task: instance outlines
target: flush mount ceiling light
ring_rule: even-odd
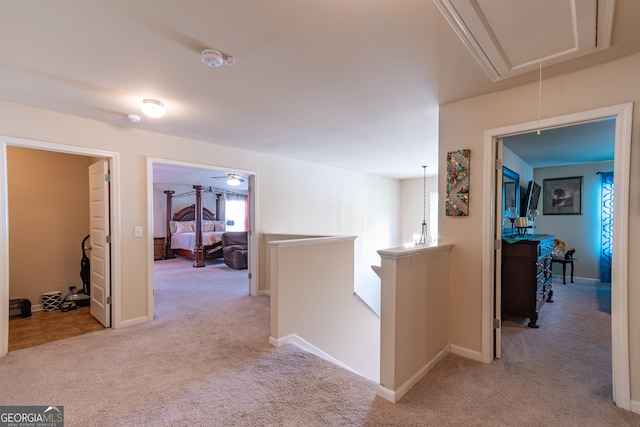
[[[224,64],[231,66],[235,63],[235,58],[232,56],[224,54],[216,50],[212,49],[204,49],[201,54],[202,58],[202,62],[206,65],[210,67],[218,67]]]
[[[166,112],[163,102],[158,100],[150,99],[144,99],[141,109],[142,109],[143,113],[150,117],[155,118],[159,118],[164,116]]]

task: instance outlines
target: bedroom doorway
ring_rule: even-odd
[[[247,232],[247,268],[239,273],[246,275],[247,295],[258,295],[257,203],[256,172],[212,165],[195,164],[165,159],[147,158],[148,181],[148,229],[150,229],[148,245],[160,242],[166,246],[172,244],[167,237],[171,235],[171,222],[175,214],[194,203],[194,185],[200,187],[199,195],[205,216],[211,213],[216,217],[214,222],[220,219],[218,215],[226,219],[224,226],[228,231],[241,230]],[[154,259],[150,258],[148,263],[149,269],[149,309],[153,314],[154,302]],[[209,256],[205,257],[205,262],[223,264],[221,257],[222,251],[213,246],[204,248]],[[229,187],[222,184],[231,176],[241,179],[242,185]],[[241,199],[246,209],[244,213],[235,212],[233,204]],[[228,214],[223,213],[226,207],[232,208]],[[187,268],[193,268],[186,262]],[[155,252],[150,249],[150,255]],[[207,270],[206,264],[202,270]],[[226,204],[227,199],[232,203]]]
[[[612,264],[613,274],[611,285],[612,361],[613,397],[615,404],[624,409],[630,409],[628,337],[628,308],[627,304],[628,284],[627,276],[628,256],[628,231],[629,169],[630,148],[631,144],[632,104],[622,104],[543,120],[538,123],[534,122],[487,130],[485,131],[484,144],[485,153],[483,182],[486,198],[483,208],[483,241],[486,242],[483,248],[483,265],[482,290],[483,298],[482,361],[490,364],[494,357],[495,343],[500,341],[500,328],[494,328],[494,317],[501,314],[495,296],[499,293],[495,279],[496,258],[501,257],[500,246],[493,243],[501,240],[498,229],[495,206],[499,198],[496,193],[496,140],[506,136],[543,129],[559,127],[601,119],[614,118],[616,123],[615,140],[614,170],[616,174],[616,184],[614,196],[614,259]]]
[[[69,286],[82,287],[80,274],[83,242],[89,223],[88,188],[88,166],[101,158],[112,165],[118,164],[118,155],[114,153],[67,145],[0,136],[0,165],[7,173],[0,175],[0,188],[9,189],[0,196],[0,223],[5,224],[0,231],[0,293],[5,301],[20,297],[10,290],[11,279],[9,274],[18,270],[16,262],[26,264],[28,276],[44,271],[48,276],[44,278],[22,277],[22,281],[36,282],[46,287],[48,291],[60,291],[62,299]],[[32,221],[29,230],[40,230],[38,235],[43,236],[42,230],[51,230],[46,236],[51,236],[57,231],[63,233],[63,237],[53,237],[55,245],[49,249],[39,248],[30,243],[29,256],[21,256],[20,250],[10,245],[10,239],[14,242],[19,233],[13,226],[20,227],[20,221],[32,210],[38,219]],[[21,153],[23,162],[39,164],[41,169],[49,167],[60,168],[55,171],[46,172],[41,180],[35,173],[18,179],[10,174],[12,167],[8,154],[11,150]],[[9,315],[8,304],[0,306],[0,356],[4,356],[9,350]],[[21,209],[17,217],[14,213],[10,222],[10,209],[18,205],[9,201],[12,190],[19,197],[36,195],[37,202],[25,211]],[[114,296],[119,295],[119,284],[113,272],[119,270],[119,257],[113,256],[109,269],[112,278],[110,287]],[[117,172],[112,175],[109,197],[112,201],[111,216],[117,207],[119,176]],[[70,169],[76,169],[78,175],[71,181],[83,181],[81,190],[70,184],[55,185],[59,178],[67,174]],[[42,289],[31,291],[35,296],[29,298],[35,311],[41,308],[40,297]],[[43,254],[50,254],[49,260],[58,255],[62,258],[49,268],[43,266]],[[57,262],[67,264],[66,273],[57,280],[53,274],[58,269]],[[82,192],[87,205],[82,210],[73,205],[78,202],[75,192]],[[74,222],[82,223],[72,237],[64,236],[65,231],[74,229]],[[112,255],[120,254],[119,243],[115,242],[111,246]],[[112,233],[121,228],[117,221],[111,221],[110,226]],[[108,308],[109,312],[116,309],[117,297]],[[79,328],[87,331],[102,329],[97,324],[95,328]],[[117,328],[117,319],[108,325]],[[55,221],[54,225],[45,224],[48,219]],[[85,213],[87,218],[75,218]],[[61,337],[73,335],[59,333]],[[68,163],[58,163],[59,159]],[[35,241],[30,237],[26,241]]]

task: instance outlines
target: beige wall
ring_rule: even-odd
[[[9,273],[10,281],[9,292],[10,298],[28,298],[34,306],[41,305],[43,292],[60,291],[64,297],[70,286],[76,286],[79,290],[83,287],[80,275],[80,264],[82,256],[81,244],[83,239],[89,232],[89,201],[88,168],[92,161],[89,157],[14,147],[7,147],[8,205],[9,209],[9,240],[10,256]]]
[[[399,184],[396,180],[241,150],[203,142],[138,130],[122,117],[114,117],[113,123],[102,123],[4,102],[0,102],[0,135],[119,153],[120,195],[122,236],[113,236],[120,239],[122,253],[121,258],[121,313],[116,315],[116,323],[149,316],[148,299],[149,294],[147,261],[153,257],[147,254],[148,242],[153,236],[153,230],[146,230],[142,239],[133,238],[134,226],[147,224],[147,156],[242,170],[255,171],[258,196],[258,232],[273,233],[326,235],[355,235],[355,281],[377,283],[378,279],[369,266],[379,261],[376,250],[397,245],[399,225]],[[168,116],[165,120],[177,120]]]
[[[381,313],[380,383],[379,394],[395,403],[428,372],[449,350],[449,283],[450,245],[439,245],[432,244],[428,247],[398,248],[379,251],[381,258],[381,270],[382,290]]]
[[[445,170],[445,152],[465,148],[471,148],[470,216],[466,217],[440,217],[440,235],[453,243],[452,259],[460,261],[452,263],[451,278],[451,335],[452,345],[457,345],[477,352],[481,352],[481,276],[483,173],[483,139],[485,130],[516,124],[536,121],[537,115],[538,84],[530,84],[513,89],[461,101],[441,106],[439,136],[440,170]],[[542,108],[542,119],[640,100],[640,90],[637,73],[640,68],[640,55],[636,54],[611,63],[544,80],[542,97],[544,101]],[[636,106],[634,112],[632,136],[629,214],[629,331],[640,330],[640,290],[636,285],[640,280],[640,265],[633,261],[639,249],[640,242],[633,237],[640,235],[640,177],[638,141],[640,137],[640,110]],[[630,348],[632,399],[640,400],[640,337],[630,334]],[[445,178],[442,174],[439,179],[441,194],[445,187]]]
[[[271,297],[271,341],[279,343],[303,340],[302,346],[309,344],[335,360],[370,380],[378,382],[380,365],[380,318],[353,294],[353,269],[354,237],[326,237],[272,242],[268,245],[271,249],[270,264],[272,290]]]

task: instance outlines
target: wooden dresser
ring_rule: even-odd
[[[528,327],[538,328],[538,314],[545,302],[553,302],[552,298],[553,294],[552,285],[551,262],[553,250],[554,235],[536,235],[513,239],[503,239],[502,252],[502,284],[501,288],[502,296],[502,313],[529,317]]]

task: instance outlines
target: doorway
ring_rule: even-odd
[[[76,155],[94,159],[105,159],[109,161],[113,168],[110,197],[111,201],[111,217],[116,219],[111,222],[111,233],[119,233],[120,225],[113,213],[119,209],[119,195],[118,154],[86,148],[53,143],[0,136],[0,166],[3,171],[7,171],[7,153],[9,147],[14,147],[38,150],[45,152]],[[4,295],[2,300],[6,301],[10,300],[9,285],[10,254],[9,245],[9,196],[5,190],[0,198],[0,223],[5,225],[0,228],[0,295]],[[113,301],[109,309],[115,312],[119,311],[120,279],[120,244],[117,240],[110,246],[113,257],[111,265],[112,288]],[[6,355],[8,351],[9,327],[9,315],[8,304],[3,304],[0,308],[0,356]],[[47,187],[48,181],[30,184],[34,186],[44,187],[53,197],[58,196],[58,200],[63,200],[64,189]],[[34,265],[39,265],[38,258],[47,254],[38,251],[36,246],[33,251],[34,257],[30,258]],[[3,172],[0,176],[0,188],[8,189],[7,174]],[[74,259],[77,263],[79,272],[80,264],[80,250],[81,242],[78,241]],[[119,319],[116,315],[111,327],[119,327]],[[42,231],[43,239],[48,235],[44,226]],[[58,226],[64,228],[64,221]],[[33,210],[37,210],[40,206],[34,206]],[[86,176],[88,181],[88,170]]]
[[[616,122],[614,171],[616,175],[616,186],[614,192],[614,257],[612,265],[613,276],[611,284],[612,294],[611,314],[612,326],[612,370],[614,403],[624,409],[630,410],[630,372],[628,350],[628,309],[627,305],[628,283],[627,277],[628,253],[628,214],[631,131],[633,104],[627,103],[543,120],[494,129],[486,130],[484,136],[484,164],[483,187],[486,195],[483,206],[483,244],[482,311],[483,315],[482,338],[482,362],[492,363],[495,337],[500,334],[499,329],[494,329],[495,297],[495,273],[496,259],[502,255],[497,243],[496,196],[495,186],[496,178],[496,140],[501,137],[548,128],[552,128],[607,118],[614,118]]]
[[[223,174],[236,174],[246,177],[248,186],[246,219],[248,238],[247,294],[254,296],[258,295],[258,264],[257,201],[257,182],[255,172],[210,165],[196,164],[165,159],[147,158],[148,220],[148,230],[159,230],[162,236],[166,236],[163,224],[157,224],[158,215],[154,215],[156,211],[166,212],[166,202],[164,197],[158,197],[157,191],[154,191],[154,167],[170,169],[169,176],[173,176],[169,180],[176,184],[202,185],[209,188],[213,176],[217,177]],[[154,262],[151,256],[148,262],[149,292],[149,311],[153,318],[154,300]],[[148,237],[148,246],[152,245],[154,240],[151,231]],[[153,256],[153,250],[149,249],[149,254]],[[159,215],[161,217],[166,219],[165,215]]]

